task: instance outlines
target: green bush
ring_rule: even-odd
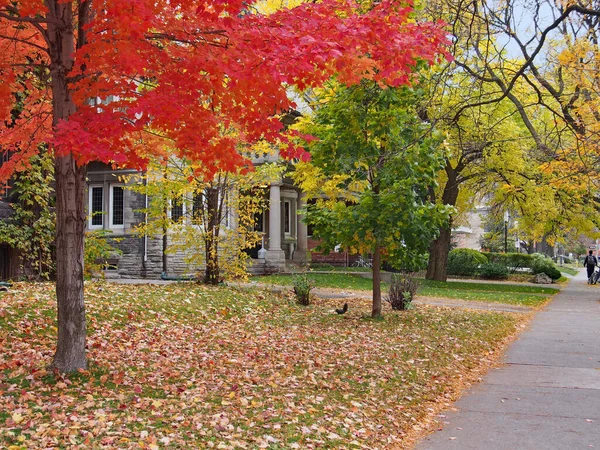
[[[532,269],[534,274],[544,273],[554,280],[558,280],[561,276],[560,272],[555,265],[555,263],[548,257],[544,255],[539,253],[532,254],[533,260]]]
[[[480,272],[480,276],[485,279],[494,279],[499,280],[508,278],[509,273],[509,269],[505,265],[497,263],[488,263],[481,266],[479,270]]]
[[[84,244],[84,274],[87,276],[102,274],[102,272],[105,268],[105,264],[103,261],[117,255],[123,254],[120,250],[112,246],[108,238],[111,232],[103,230],[86,232]],[[113,238],[113,242],[119,242],[122,238]]]
[[[310,293],[314,286],[313,286],[312,282],[306,274],[302,273],[303,274],[298,274],[293,277],[293,282],[294,292],[297,301],[300,305],[307,306],[310,304]]]
[[[554,268],[549,268],[545,273],[551,278],[555,281],[561,278],[562,274],[561,273],[558,269]]]
[[[527,268],[531,268],[534,260],[532,255],[527,254],[523,253],[502,253],[484,252],[484,254],[490,263],[495,263],[503,265],[509,269],[510,273],[515,273],[520,269]]]
[[[488,263],[487,258],[480,252],[475,250],[462,248],[450,251],[448,258],[448,266],[447,270],[449,275],[474,276],[478,274],[479,268],[480,266]]]
[[[383,299],[392,305],[391,306],[393,310],[407,310],[412,308],[412,301],[415,297],[419,285],[418,280],[412,277],[399,274],[393,274],[392,277],[388,296]]]

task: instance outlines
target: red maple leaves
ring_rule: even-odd
[[[349,85],[367,77],[392,85],[411,83],[417,60],[435,61],[443,51],[446,40],[442,25],[409,21],[412,10],[405,2],[385,0],[366,8],[354,2],[330,0],[306,4],[269,15],[258,14],[244,1],[106,1],[90,15],[81,15],[73,2],[74,22],[59,25],[73,27],[75,41],[85,32],[85,45],[80,45],[73,57],[66,89],[78,110],[52,128],[52,95],[47,86],[52,65],[48,50],[48,29],[56,24],[42,1],[24,0],[16,3],[0,0],[0,54],[5,55],[0,63],[0,118],[10,125],[0,130],[0,146],[24,157],[42,142],[51,142],[59,154],[73,153],[81,164],[95,160],[142,168],[150,156],[176,155],[201,162],[209,175],[218,170],[231,170],[247,162],[239,151],[242,146],[264,139],[268,141],[280,139],[282,124],[276,116],[295,106],[286,93],[287,86],[296,85],[301,89],[319,84],[334,75]],[[283,156],[303,159],[304,152],[290,143]],[[0,173],[4,178],[12,168],[6,166]]]

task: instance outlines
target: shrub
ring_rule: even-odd
[[[406,310],[412,308],[412,301],[416,294],[419,285],[417,280],[409,276],[398,274],[393,274],[392,276],[390,288],[388,296],[384,297],[384,300],[391,304],[392,310]]]
[[[531,268],[533,261],[533,256],[528,254],[522,253],[505,253],[484,252],[484,254],[490,263],[495,263],[503,265],[507,267],[512,274],[523,268]]]
[[[546,274],[555,281],[561,278],[562,275],[560,271],[556,268],[551,268],[545,271]]]
[[[470,249],[455,249],[450,252],[448,258],[448,274],[452,275],[473,276],[478,274],[479,266],[489,263],[486,257],[480,252]]]
[[[293,281],[294,293],[296,297],[296,300],[300,305],[307,306],[310,304],[310,292],[314,287],[309,277],[304,273],[293,276]]]
[[[561,276],[560,272],[555,265],[555,264],[551,259],[544,255],[539,253],[536,253],[532,255],[533,259],[532,269],[534,274],[544,273],[554,280],[558,280]]]
[[[311,269],[326,270],[333,270],[334,268],[335,267],[331,264],[327,263],[311,263],[310,266]]]
[[[481,266],[479,270],[480,270],[480,276],[485,279],[498,279],[498,280],[507,278],[509,274],[509,269],[505,266],[501,264],[497,263],[488,263]]]
[[[102,274],[102,270],[106,269],[103,261],[117,255],[123,254],[120,250],[112,246],[108,239],[111,231],[100,230],[96,231],[86,232],[84,244],[84,274],[87,276]],[[113,242],[119,242],[121,238],[113,238]]]

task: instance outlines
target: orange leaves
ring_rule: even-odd
[[[351,299],[352,309],[343,319],[330,313],[333,305],[317,298],[310,311],[290,304],[286,299],[262,292],[188,285],[128,287],[94,282],[86,285],[90,322],[89,354],[91,363],[89,371],[64,378],[46,373],[43,368],[52,356],[53,332],[48,329],[54,302],[50,285],[15,284],[11,292],[0,296],[0,308],[10,312],[5,321],[0,319],[0,411],[8,411],[0,420],[0,446],[89,448],[102,445],[108,448],[343,448],[355,446],[374,449],[405,448],[406,436],[432,410],[448,402],[472,366],[480,364],[513,328],[515,317],[423,307],[406,314],[389,314],[384,322],[366,321],[361,317],[369,311],[368,300]],[[37,323],[29,336],[22,332]]]
[[[276,141],[283,125],[272,117],[294,107],[286,92],[286,85],[296,84],[303,88],[318,84],[336,74],[343,82],[354,83],[363,78],[372,78],[391,85],[411,83],[416,60],[434,61],[446,42],[440,25],[408,23],[411,8],[393,1],[380,2],[367,12],[360,12],[357,4],[332,0],[302,5],[266,16],[249,14],[243,1],[212,2],[184,1],[159,2],[142,0],[127,2],[109,0],[91,14],[92,21],[83,24],[88,42],[75,53],[66,92],[75,100],[78,111],[65,122],[58,125],[53,141],[61,155],[72,151],[81,163],[99,159],[119,165],[143,166],[150,155],[163,153],[163,147],[178,148],[179,155],[207,165],[207,173],[234,169],[248,162],[238,154],[240,145],[251,144],[259,140]],[[0,135],[0,145],[22,148],[22,135],[35,144],[49,140],[47,121],[51,112],[49,83],[51,71],[44,50],[49,44],[28,21],[35,14],[54,20],[38,0],[19,1],[22,20],[18,43],[0,37],[2,53],[10,56],[9,63],[24,69],[18,75],[35,74],[26,90],[9,86],[9,72],[2,72],[0,111],[4,116],[14,103],[7,94],[15,89],[28,92],[24,109],[29,120],[17,123],[24,132]],[[287,157],[303,159],[307,154],[291,145],[282,154]],[[14,29],[15,22],[0,19],[0,30]],[[90,98],[103,103],[91,106]],[[64,61],[65,67],[71,67],[70,61]]]
[[[0,84],[0,121],[5,122],[3,121],[9,122],[11,121],[12,97],[12,92],[14,76],[14,73],[7,68],[0,68],[0,72],[3,76],[4,82]]]

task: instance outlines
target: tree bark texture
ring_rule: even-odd
[[[381,251],[378,245],[374,249],[372,265],[373,281],[373,294],[372,315],[373,319],[381,316],[382,307],[381,296]]]
[[[206,262],[204,282],[208,284],[217,285],[219,282],[220,271],[219,266],[218,243],[222,211],[219,204],[219,189],[215,188],[210,188],[206,190],[207,200],[208,222],[208,228],[205,234],[205,248]]]
[[[446,226],[440,227],[438,238],[431,243],[429,251],[429,258],[426,276],[426,279],[441,281],[447,281],[447,269],[448,255],[450,250],[452,226],[452,218],[450,218]],[[448,178],[442,196],[442,203],[445,205],[455,206],[456,204],[459,192],[459,183],[458,178],[463,167],[461,163],[454,169],[448,161],[445,169]]]
[[[56,251],[57,279],[56,286],[58,318],[58,334],[57,347],[52,366],[62,372],[71,372],[86,368],[86,325],[83,286],[84,236],[86,218],[84,202],[86,169],[77,165],[73,154],[55,157],[56,201],[57,224],[56,231]],[[75,105],[71,97],[67,77],[74,63],[75,39],[71,3],[53,1],[50,9],[55,21],[51,21],[48,26],[48,37],[51,62],[51,83],[53,99],[53,125],[56,126],[60,120],[66,119],[75,112]]]
[[[63,372],[70,372],[86,368],[86,322],[83,289],[84,231],[86,215],[84,206],[85,190],[85,168],[78,166],[71,154],[70,155],[65,157],[58,157],[55,162],[56,184],[56,200],[57,222],[56,248],[57,278],[56,287],[58,314],[58,336],[57,349],[52,366]]]
[[[429,259],[426,276],[426,279],[442,281],[447,281],[447,268],[448,256],[450,248],[451,238],[451,224],[448,227],[440,228],[438,238],[432,242],[429,251]]]

